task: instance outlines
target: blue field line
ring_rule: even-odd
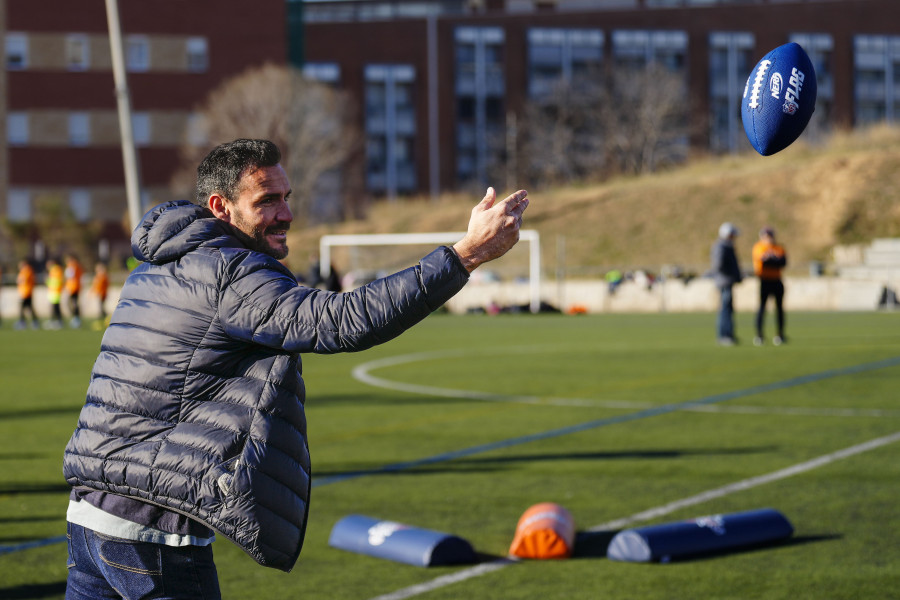
[[[836,377],[855,374],[900,365],[900,356],[879,361],[829,370],[747,388],[678,403],[668,404],[627,414],[582,423],[561,428],[484,444],[411,461],[391,464],[375,469],[350,472],[313,479],[312,486],[316,487],[350,480],[372,475],[387,474],[435,464],[528,443],[586,431],[602,427],[656,416],[690,408],[696,406],[713,404],[747,396],[785,389]]]
[[[628,414],[591,421],[561,428],[484,444],[411,461],[391,464],[375,469],[350,472],[313,479],[312,488],[375,475],[388,474],[449,461],[491,451],[586,431],[610,425],[638,420],[686,409],[696,406],[713,404],[747,396],[785,389],[837,377],[856,374],[900,365],[900,356],[879,361],[829,370],[725,393],[717,394],[694,400],[664,405]],[[49,545],[66,541],[66,535],[10,546],[0,546],[0,555]]]
[[[55,537],[23,543],[15,545],[4,546],[0,546],[0,555],[46,546],[67,541],[67,536],[64,535]]]

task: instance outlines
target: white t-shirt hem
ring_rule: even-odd
[[[215,540],[215,535],[205,538],[189,535],[174,534],[139,524],[106,512],[85,501],[78,501],[70,500],[67,511],[67,520],[72,523],[92,530],[101,534],[126,540],[153,543],[176,547],[191,546],[207,546]]]

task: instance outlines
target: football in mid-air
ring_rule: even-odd
[[[805,129],[814,111],[817,91],[815,72],[809,57],[798,43],[789,43],[773,49],[759,61],[750,74],[745,87],[741,107],[742,120],[746,134],[752,146],[763,156],[769,156],[782,150],[795,141]]]

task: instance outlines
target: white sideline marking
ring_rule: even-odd
[[[622,528],[632,523],[648,520],[671,513],[679,509],[723,497],[732,493],[745,490],[786,478],[827,465],[839,460],[896,442],[900,439],[900,431],[893,434],[875,439],[831,453],[767,474],[747,479],[714,489],[624,518],[612,521],[588,529],[592,532]]]
[[[634,523],[648,520],[669,514],[680,509],[779,480],[788,478],[829,464],[842,459],[900,441],[900,431],[892,434],[840,450],[767,474],[739,481],[722,487],[709,490],[693,496],[592,527],[586,531],[594,532],[619,529]],[[452,584],[493,572],[520,561],[514,558],[504,558],[459,571],[453,574],[439,577],[431,581],[415,585],[370,599],[372,600],[402,600]]]
[[[643,402],[581,398],[544,397],[529,395],[509,395],[470,390],[446,388],[393,381],[372,375],[371,370],[421,361],[466,356],[472,352],[460,350],[426,352],[395,356],[368,362],[356,366],[352,371],[352,378],[374,387],[434,397],[461,398],[485,401],[540,405],[607,408],[631,410],[655,408],[656,404]],[[894,410],[850,408],[816,408],[762,407],[731,405],[690,405],[678,410],[686,411],[746,414],[775,414],[801,416],[876,417],[900,417],[900,411]],[[527,348],[517,348],[517,353],[528,352]]]
[[[400,600],[408,598],[459,582],[463,581],[498,570],[519,560],[513,558],[504,558],[481,564],[456,573],[439,577],[429,582],[415,585],[384,595],[371,599],[373,600]]]

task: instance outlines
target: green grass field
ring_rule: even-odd
[[[714,315],[561,315],[435,316],[393,342],[360,354],[303,357],[314,481],[308,537],[296,569],[288,574],[261,567],[222,537],[214,546],[225,599],[282,598],[366,600],[384,595],[430,599],[792,599],[897,598],[900,588],[900,441],[842,457],[832,453],[900,432],[900,314],[789,314],[787,346],[720,348],[714,344]],[[64,535],[68,489],[61,475],[61,454],[76,421],[102,334],[94,331],[11,331],[6,323],[0,343],[0,598],[63,598],[66,545],[58,542],[12,552],[9,548]],[[522,561],[478,576],[469,566],[424,569],[329,548],[328,535],[337,520],[353,512],[461,535],[490,561],[506,555],[518,518],[531,504],[557,501],[572,512],[581,535],[572,560]],[[668,564],[619,563],[605,559],[605,544],[613,533],[597,526],[732,484],[799,465],[825,455],[836,459],[769,482],[722,494],[632,526],[769,507],[780,510],[796,528],[791,541],[775,546]],[[454,573],[461,580],[420,594],[394,593]],[[751,315],[740,314],[737,331],[747,343],[751,337]],[[385,466],[412,462],[412,467],[386,472]]]

